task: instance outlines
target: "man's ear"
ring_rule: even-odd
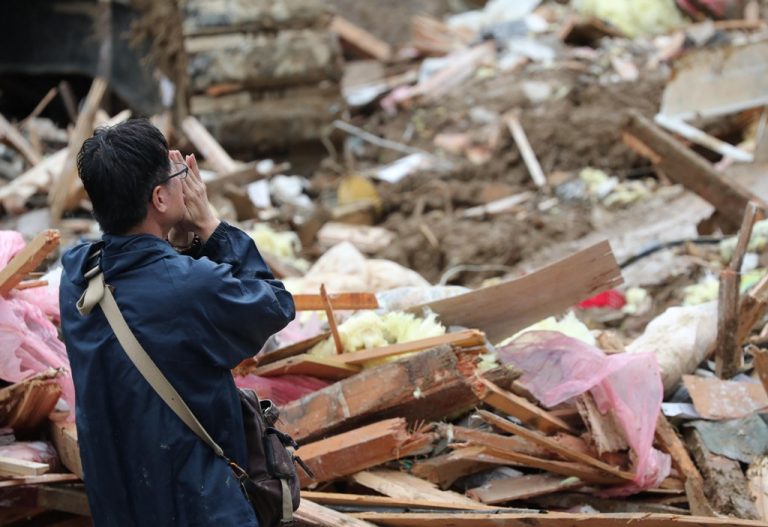
[[[154,187],[152,192],[151,203],[156,210],[161,213],[165,213],[168,209],[169,201],[169,197],[167,189],[164,185],[158,185]]]

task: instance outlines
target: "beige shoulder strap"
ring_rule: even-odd
[[[126,322],[116,302],[111,290],[105,283],[103,274],[100,272],[90,277],[88,286],[77,304],[78,311],[84,315],[90,313],[96,304],[100,305],[107,319],[119,342],[132,362],[155,391],[180,419],[221,457],[227,459],[219,445],[212,438],[200,423],[175,389],[169,382],[140,344]]]

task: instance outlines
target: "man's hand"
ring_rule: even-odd
[[[201,178],[198,166],[194,155],[188,155],[184,159],[178,150],[169,151],[170,160],[174,163],[185,163],[189,170],[187,177],[181,180],[186,210],[185,218],[171,232],[171,243],[175,240],[186,242],[188,232],[195,233],[204,244],[220,223],[213,213],[209,204],[204,183]]]

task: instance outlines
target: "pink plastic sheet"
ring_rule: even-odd
[[[235,376],[236,387],[253,389],[260,399],[269,399],[279,406],[300,398],[327,386],[331,383],[324,380],[308,376],[296,375],[286,375],[275,377],[263,377],[252,374],[245,376]]]
[[[548,408],[589,391],[594,398],[600,412],[604,414],[611,410],[624,433],[632,453],[633,469],[636,475],[633,484],[612,489],[606,494],[613,495],[626,495],[657,486],[668,476],[671,468],[671,460],[668,455],[654,449],[652,445],[663,396],[663,389],[659,368],[654,354],[646,353],[606,355],[595,347],[555,331],[532,331],[523,334],[508,345],[498,350],[500,360],[506,364],[512,364],[524,373],[518,381]]]
[[[74,413],[75,398],[69,363],[64,344],[59,338],[56,326],[51,322],[49,315],[52,310],[57,309],[58,301],[54,301],[52,296],[57,296],[57,292],[51,288],[39,288],[47,291],[32,292],[33,290],[11,292],[8,296],[0,299],[0,378],[9,382],[19,382],[50,368],[62,369],[66,370],[65,374],[58,377],[57,381],[62,387],[62,396]],[[25,245],[23,237],[15,231],[0,231],[0,267],[5,266]]]

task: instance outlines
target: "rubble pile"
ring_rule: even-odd
[[[190,70],[191,114],[151,117],[172,144],[199,152],[210,200],[220,217],[250,233],[269,265],[295,296],[297,319],[232,371],[236,383],[280,404],[280,428],[299,442],[298,453],[315,474],[302,473],[302,505],[296,519],[307,526],[538,525],[767,525],[768,427],[763,416],[768,408],[768,219],[768,141],[766,133],[768,25],[761,2],[647,0],[643,2],[494,0],[455,12],[434,8],[431,15],[406,10],[411,29],[406,43],[354,9],[335,13],[312,2],[286,18],[263,2],[197,0],[186,2],[185,38]],[[74,166],[75,154],[97,126],[128,120],[131,110],[106,114],[107,81],[96,78],[68,130],[42,115],[59,90],[52,90],[31,116],[14,123],[0,116],[0,222],[0,484],[2,525],[90,525],[74,421],[74,397],[66,352],[58,334],[59,252],[78,240],[100,237]],[[320,136],[328,156],[309,173],[293,168],[290,156],[240,161],[230,153],[264,152],[251,110],[297,105],[292,97],[319,97],[318,86],[334,101],[340,89],[346,109],[322,117],[304,139]],[[233,133],[230,119],[250,122]]]

